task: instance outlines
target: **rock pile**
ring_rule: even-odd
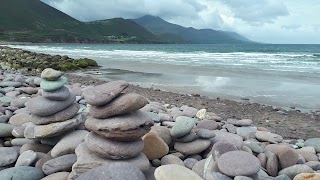
[[[130,93],[124,94],[120,93],[129,85],[126,81],[114,81],[86,89],[83,93],[84,98],[90,106],[89,113],[90,117],[86,120],[85,125],[86,128],[91,131],[85,138],[85,142],[77,148],[76,152],[78,156],[78,160],[73,167],[72,178],[78,177],[82,173],[91,168],[101,165],[105,165],[117,163],[129,162],[134,164],[142,171],[147,171],[149,168],[149,161],[143,153],[144,143],[141,137],[147,133],[151,128],[153,122],[146,113],[139,111],[139,109],[145,106],[148,102],[145,98],[139,95]],[[84,163],[83,161],[86,152],[86,156],[91,156],[91,158],[86,158]],[[83,177],[89,176],[85,173]],[[107,169],[112,167],[104,166]],[[97,157],[100,161],[95,161]],[[87,162],[91,160],[93,162]]]
[[[42,72],[41,78],[24,76],[5,71],[0,73],[0,149],[0,179],[19,179],[37,180],[42,178],[46,180],[53,179],[77,179],[81,180],[96,179],[146,179],[154,180],[198,179],[213,180],[217,179],[230,180],[316,180],[320,179],[320,138],[300,139],[285,139],[277,134],[270,132],[266,128],[254,126],[253,120],[247,119],[222,119],[217,114],[187,106],[177,107],[167,104],[156,102],[149,102],[142,96],[131,93],[124,94],[123,90],[127,89],[128,83],[124,81],[115,81],[92,87],[86,87],[79,84],[66,85],[66,80],[60,72],[52,69],[47,69]]]

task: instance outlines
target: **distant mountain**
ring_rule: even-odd
[[[213,44],[244,43],[248,43],[253,42],[248,39],[235,32],[219,31],[214,30],[210,29],[196,29],[191,27],[187,28],[182,26],[170,23],[158,17],[147,15],[137,19],[132,19],[136,22],[142,26],[155,33],[161,35],[166,34],[170,34],[178,37],[185,42],[192,43]]]
[[[1,0],[0,9],[0,41],[36,42],[62,42],[77,43],[81,42],[90,43],[166,43],[171,42],[170,39],[165,39],[158,35],[156,35],[133,21],[120,18],[111,19],[102,21],[97,21],[85,23],[77,20],[58,10],[38,0]]]

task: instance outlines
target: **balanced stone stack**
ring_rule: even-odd
[[[125,81],[113,81],[111,82],[86,89],[83,93],[84,98],[90,106],[89,113],[90,117],[86,120],[85,125],[88,130],[92,131],[85,137],[85,144],[81,144],[77,147],[76,152],[78,160],[73,166],[72,176],[75,178],[92,168],[102,165],[108,165],[116,163],[128,162],[137,167],[142,171],[148,171],[150,164],[147,158],[143,153],[144,143],[141,137],[150,131],[153,121],[147,114],[139,110],[141,108],[148,104],[148,100],[141,95],[130,93],[121,93],[129,84]]]
[[[82,122],[82,118],[80,116],[76,116],[80,108],[79,104],[75,103],[76,97],[75,95],[71,94],[68,88],[64,86],[67,82],[67,79],[63,76],[61,72],[50,68],[47,68],[42,72],[41,77],[43,79],[39,86],[42,88],[42,96],[38,96],[30,99],[26,104],[26,109],[32,113],[30,119],[32,123],[27,126],[24,132],[25,138],[34,139],[53,137],[69,131],[74,129]]]

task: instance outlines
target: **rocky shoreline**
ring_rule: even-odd
[[[77,179],[81,180],[94,179],[123,179],[140,180],[144,179],[171,180],[182,179],[265,180],[315,180],[320,179],[320,137],[315,134],[306,134],[307,138],[296,136],[295,138],[283,136],[275,131],[270,132],[269,127],[265,128],[255,120],[256,114],[250,116],[249,111],[237,109],[233,111],[225,111],[234,102],[225,100],[210,100],[203,97],[183,95],[133,86],[124,81],[103,81],[88,77],[62,73],[52,69],[45,69],[40,77],[23,75],[22,73],[3,70],[0,74],[0,103],[0,179],[30,179]],[[258,114],[261,107],[263,112],[270,109],[268,116],[272,117],[272,113],[278,114],[282,117],[317,117],[314,113],[306,114],[295,111],[288,111],[256,105],[242,104],[243,109],[253,106]],[[224,108],[218,108],[218,103]]]
[[[37,53],[24,50],[15,48],[11,48],[6,46],[0,46],[0,63],[1,69],[10,70],[14,70],[19,71],[25,73],[39,73],[46,68],[52,68],[63,71],[83,69],[88,68],[96,67],[99,65],[94,60],[86,58],[80,59],[74,59],[67,56],[54,55],[50,55],[41,53]]]

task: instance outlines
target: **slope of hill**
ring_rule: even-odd
[[[133,21],[120,18],[112,19],[104,21],[98,21],[86,23],[77,20],[50,6],[38,0],[2,0],[0,7],[0,41],[38,42],[68,42],[72,43],[76,42],[99,43],[165,43],[169,41],[160,36],[156,35]]]
[[[158,17],[148,15],[137,19],[132,19],[136,22],[142,26],[155,33],[160,34],[166,33],[178,36],[183,40],[190,43],[215,44],[226,43],[247,43],[251,42],[251,41],[237,33],[234,32],[218,31],[210,29],[195,29],[191,27],[188,28],[167,22],[162,19]]]

